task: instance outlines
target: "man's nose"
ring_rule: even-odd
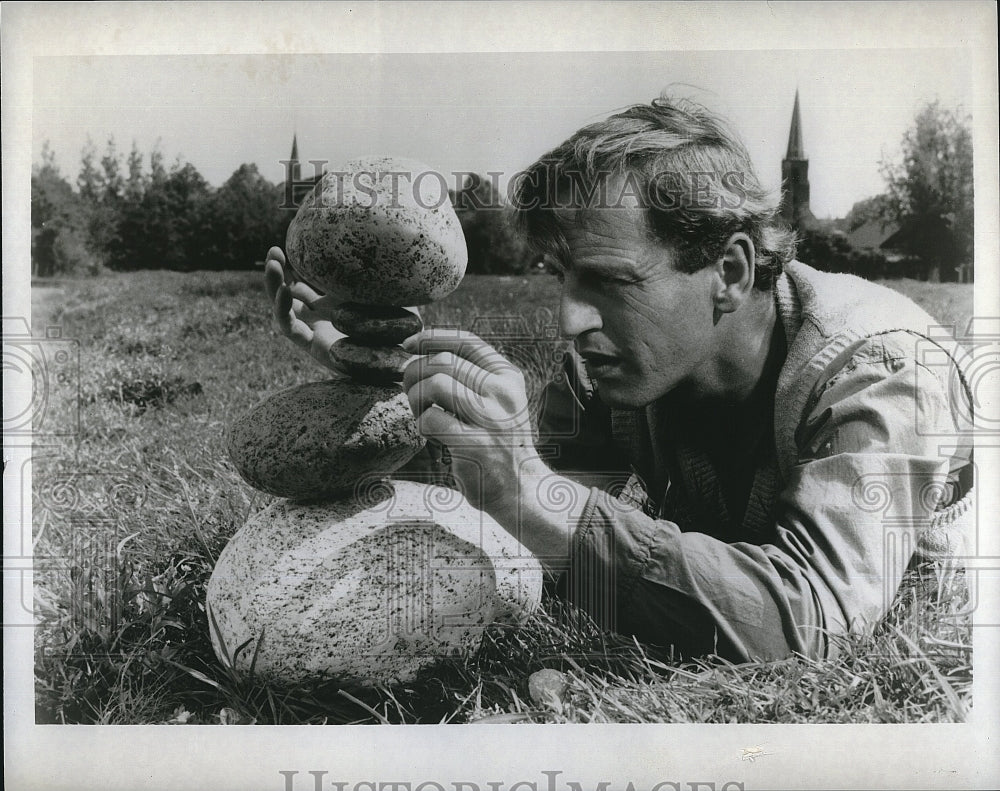
[[[600,313],[596,307],[588,301],[581,299],[568,284],[564,284],[560,299],[559,328],[563,337],[571,340],[591,330],[600,329],[602,325]]]

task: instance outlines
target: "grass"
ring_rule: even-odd
[[[249,488],[232,469],[220,440],[226,421],[278,388],[320,378],[314,363],[272,332],[260,274],[144,272],[63,283],[63,292],[34,323],[36,335],[53,323],[80,343],[79,405],[53,388],[41,431],[73,430],[79,409],[78,433],[36,453],[34,464],[34,554],[51,560],[36,571],[36,721],[49,723],[175,723],[746,722],[901,722],[962,720],[971,703],[971,641],[963,580],[934,570],[909,581],[886,621],[872,634],[843,640],[839,661],[794,658],[775,663],[728,664],[710,657],[686,664],[618,635],[605,633],[552,597],[522,628],[491,627],[476,655],[448,658],[410,685],[388,689],[349,689],[330,684],[280,689],[241,675],[217,660],[210,645],[203,591],[219,553],[235,530],[272,499]],[[462,325],[488,336],[527,369],[535,393],[559,346],[546,333],[553,325],[554,283],[544,275],[521,278],[468,278],[454,295],[425,311],[426,323]],[[896,282],[946,321],[964,322],[971,313],[971,287]],[[533,702],[526,687],[529,674],[544,667],[561,670],[569,684],[561,701]]]

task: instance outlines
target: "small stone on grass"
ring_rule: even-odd
[[[532,673],[528,680],[528,691],[533,702],[539,706],[543,706],[557,710],[561,710],[562,702],[568,687],[569,679],[565,673],[554,669],[547,668]]]

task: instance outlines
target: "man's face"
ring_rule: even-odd
[[[713,358],[714,330],[712,293],[718,282],[712,266],[688,275],[675,269],[675,252],[648,237],[645,218],[638,209],[612,209],[587,211],[566,233],[570,257],[561,274],[560,327],[565,336],[572,338],[604,403],[617,408],[640,408],[682,386],[697,398],[700,380]]]

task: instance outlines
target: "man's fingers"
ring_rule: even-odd
[[[331,298],[324,297],[303,281],[298,281],[289,285],[289,287],[294,298],[299,300],[314,309],[321,304],[324,299],[329,303],[334,301]]]
[[[407,366],[404,372],[403,384],[405,391],[418,386],[420,382],[440,375],[449,377],[475,393],[482,393],[486,382],[492,374],[482,368],[449,352],[443,352],[425,357],[415,357]]]
[[[290,310],[293,316],[303,321],[313,327],[321,323],[331,324],[331,302],[328,297],[323,297],[310,304],[303,301],[293,296],[291,302]],[[336,337],[344,337],[342,333]]]
[[[472,333],[450,330],[432,330],[423,331],[405,340],[402,345],[408,351],[414,354],[429,355],[441,352],[448,352],[473,364],[491,373],[499,373],[510,368],[511,364],[490,345]]]
[[[482,425],[490,419],[490,405],[483,396],[444,374],[439,373],[418,381],[414,386],[406,390],[411,409],[415,415],[419,415],[431,407],[436,405],[456,416],[462,422],[471,425]]]
[[[301,347],[308,348],[313,340],[313,330],[306,323],[295,316],[293,310],[293,301],[290,291],[287,286],[281,285],[278,290],[274,304],[273,316],[279,331]]]
[[[501,373],[510,370],[514,366],[488,343],[472,333],[450,330],[430,329],[417,334],[405,340],[402,345],[408,351],[414,354],[427,355],[439,352],[449,352],[456,356],[464,359],[490,373]]]
[[[281,263],[272,257],[269,251],[269,257],[265,266],[265,285],[269,300],[273,302],[283,282],[283,273]],[[277,249],[272,247],[272,252]]]
[[[273,260],[279,264],[279,266],[284,267],[286,263],[286,259],[282,249],[278,246],[272,246],[267,253],[266,259],[269,261]]]
[[[451,352],[443,352],[430,357],[416,358],[404,369],[403,386],[414,414],[418,415],[435,405],[456,416],[461,423],[470,428],[481,429],[491,433],[522,429],[528,414],[528,404],[510,380],[501,379],[464,359],[456,358]]]
[[[312,327],[312,339],[313,355],[328,365],[331,358],[329,354],[330,349],[335,342],[345,336],[328,322],[319,322]]]
[[[294,317],[303,321],[312,326],[316,323],[322,321],[323,317],[312,310],[310,306],[298,299],[293,297],[291,307],[291,311]]]
[[[283,284],[278,286],[272,305],[273,318],[281,331],[285,332],[289,325],[291,319],[293,303],[293,299],[290,290]]]
[[[297,345],[304,348],[310,348],[314,339],[314,332],[306,323],[293,317],[290,322],[289,329],[286,335]]]
[[[416,421],[417,427],[422,436],[439,441],[446,446],[452,438],[464,435],[467,430],[458,418],[436,406],[432,406],[417,416]]]
[[[297,281],[280,247],[272,247],[268,252],[265,267],[265,283],[267,292],[272,304],[272,314],[276,329],[299,347],[304,349],[316,360],[336,374],[346,375],[337,362],[330,357],[330,346],[344,334],[332,327],[327,314],[327,309],[337,303],[332,297],[321,295],[305,283]]]

